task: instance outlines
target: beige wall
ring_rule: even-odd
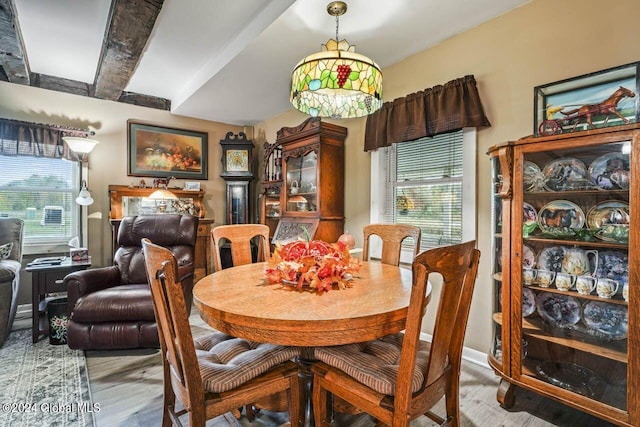
[[[88,183],[95,203],[87,208],[89,213],[102,212],[102,219],[88,219],[88,245],[94,267],[111,264],[111,233],[108,219],[109,211],[108,184],[128,185],[132,182],[137,184],[141,178],[127,176],[127,119],[134,119],[155,124],[207,132],[209,144],[208,161],[208,181],[201,181],[201,185],[206,191],[205,195],[206,217],[215,218],[217,223],[224,222],[225,203],[225,183],[219,176],[221,171],[221,152],[219,141],[230,131],[236,132],[244,131],[242,127],[172,115],[168,112],[125,104],[0,82],[0,117],[40,123],[46,123],[93,129],[96,133],[95,138],[100,142],[89,155]],[[19,296],[20,305],[30,301],[30,279],[27,274],[22,284]],[[172,180],[171,185],[183,185],[183,180]],[[252,137],[250,127],[247,136]],[[146,178],[147,185],[153,179]]]
[[[533,126],[533,86],[640,60],[636,18],[640,12],[640,3],[636,0],[618,0],[606,3],[594,0],[536,0],[522,7],[383,70],[385,100],[389,100],[469,74],[475,75],[486,112],[493,126],[478,132],[478,174],[478,246],[482,253],[481,265],[465,344],[484,353],[488,350],[491,331],[491,306],[489,210],[489,163],[485,154],[490,145],[530,134]],[[207,216],[216,218],[218,223],[224,222],[224,182],[220,177],[220,148],[218,142],[229,131],[244,131],[241,127],[175,116],[167,112],[77,96],[0,82],[0,117],[36,122],[94,128],[100,143],[90,155],[89,185],[96,203],[89,207],[89,213],[102,212],[103,220],[89,220],[89,248],[96,266],[110,263],[110,238],[107,189],[108,184],[127,184],[140,178],[127,176],[126,121],[130,119],[209,132],[209,180],[205,182]],[[370,155],[363,152],[364,118],[331,122],[350,128],[346,143],[346,227],[361,243],[361,229],[369,220],[370,186]],[[259,152],[264,141],[274,142],[277,130],[284,126],[296,126],[307,118],[300,113],[291,111],[262,122],[255,127],[253,139]],[[431,302],[434,309],[438,299]]]
[[[636,0],[619,0],[605,3],[597,0],[537,0],[420,53],[384,70],[384,97],[386,101],[470,74],[475,75],[486,113],[493,126],[478,133],[477,149],[477,194],[478,246],[482,253],[481,262],[466,338],[466,345],[482,352],[488,352],[491,338],[492,289],[490,277],[491,242],[489,231],[490,209],[490,166],[485,152],[494,144],[531,134],[533,127],[533,88],[539,85],[640,60],[640,45],[638,41],[637,17],[640,13],[640,3]],[[353,233],[361,244],[361,228],[369,219],[370,172],[369,155],[363,152],[364,119],[352,119],[338,123],[349,128],[346,153],[346,229]],[[293,112],[277,116],[255,126],[256,135],[273,143],[277,129],[283,126],[295,126],[305,119],[302,115]],[[431,300],[432,314],[438,300]],[[427,324],[433,324],[432,315]]]

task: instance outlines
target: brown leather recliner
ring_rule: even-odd
[[[69,348],[91,350],[144,348],[160,348],[151,294],[146,274],[141,244],[141,239],[146,237],[156,244],[170,249],[177,258],[179,278],[182,284],[187,307],[191,307],[192,297],[195,246],[198,223],[198,217],[187,215],[160,214],[124,217],[119,227],[117,239],[118,248],[115,253],[113,266],[80,271],[67,275],[64,280],[68,293],[67,311],[69,318],[67,335]]]

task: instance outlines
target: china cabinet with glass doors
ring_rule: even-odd
[[[344,226],[344,143],[348,129],[337,125],[322,122],[320,118],[309,118],[297,127],[284,127],[278,131],[277,142],[282,148],[282,184],[279,190],[279,210],[280,220],[274,236],[274,241],[286,241],[299,237],[306,237],[305,229],[309,234],[308,238],[335,242],[343,232]]]
[[[619,425],[634,426],[640,425],[640,300],[640,235],[637,230],[640,219],[640,164],[640,125],[635,124],[542,137],[530,137],[494,146],[489,151],[492,164],[492,227],[494,308],[493,313],[493,340],[488,362],[502,379],[497,398],[505,408],[514,405],[514,386],[525,388]]]

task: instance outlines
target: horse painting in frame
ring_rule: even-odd
[[[534,88],[534,135],[549,135],[567,132],[579,131],[602,127],[616,126],[640,121],[640,71],[640,62],[636,62],[543,85]]]

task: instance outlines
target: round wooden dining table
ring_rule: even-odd
[[[359,272],[354,275],[347,288],[318,293],[308,288],[298,289],[294,286],[280,283],[271,285],[265,277],[266,263],[255,263],[221,270],[205,277],[198,282],[193,289],[194,303],[201,313],[203,320],[216,329],[234,336],[259,342],[306,347],[337,345],[367,341],[404,330],[410,296],[412,275],[410,270],[376,262],[363,262]]]
[[[360,271],[354,275],[347,288],[318,293],[308,288],[299,289],[295,286],[280,283],[270,284],[265,275],[266,263],[256,263],[225,269],[209,275],[198,281],[193,290],[194,303],[200,311],[202,319],[215,329],[237,337],[260,342],[301,347],[301,356],[298,360],[304,385],[302,394],[300,425],[307,427],[314,425],[311,403],[312,376],[309,369],[313,359],[313,347],[347,344],[371,340],[404,330],[412,286],[412,274],[411,270],[377,262],[362,262]]]

